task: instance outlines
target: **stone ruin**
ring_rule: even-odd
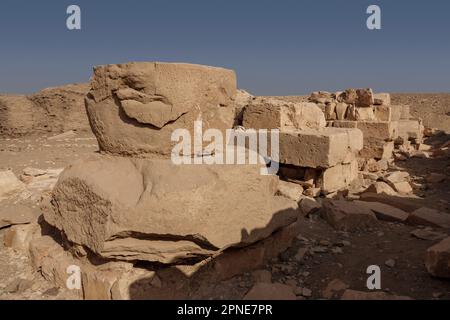
[[[317,92],[311,95],[308,102],[295,103],[267,97],[255,97],[242,90],[237,90],[235,72],[226,69],[187,64],[141,62],[96,67],[85,103],[90,125],[98,141],[101,153],[72,164],[64,170],[50,196],[41,201],[43,216],[39,224],[19,225],[6,235],[5,245],[27,247],[34,268],[57,286],[66,286],[68,266],[79,266],[82,273],[82,296],[87,299],[187,298],[192,279],[221,280],[262,267],[265,263],[287,249],[300,231],[298,220],[320,209],[322,217],[337,229],[346,231],[373,226],[381,220],[450,227],[450,220],[439,212],[427,212],[400,198],[381,198],[380,194],[410,193],[407,172],[384,173],[393,157],[422,150],[423,127],[420,120],[410,118],[407,106],[391,106],[389,94],[375,94],[369,89],[350,89],[340,93]],[[173,130],[181,128],[193,130],[195,120],[204,121],[204,129],[213,128],[223,131],[238,126],[241,130],[264,129],[279,129],[279,176],[260,175],[261,165],[174,165],[170,158],[174,142],[170,140]],[[441,250],[428,252],[431,262],[426,266],[432,274],[443,275]],[[391,208],[389,201],[394,201],[405,210]],[[344,201],[342,197],[360,199],[365,201]]]
[[[324,115],[318,106],[313,103],[294,103],[268,98],[253,98],[243,111],[243,127],[251,129],[280,129],[279,147],[280,175],[285,181],[297,184],[301,192],[293,199],[298,201],[303,193],[308,196],[315,197],[321,194],[330,194],[347,187],[358,177],[357,153],[363,148],[363,136],[360,130],[351,128],[337,128],[327,127]]]
[[[85,109],[84,98],[90,87],[89,83],[82,83],[80,84],[72,84],[59,87],[48,88],[36,93],[29,95],[22,95],[0,94],[0,135],[7,137],[18,137],[27,135],[51,133],[54,134],[66,132],[72,130],[80,132],[89,132],[90,128]]]
[[[331,93],[322,91],[312,93],[309,100],[318,104],[324,112],[328,126],[342,128],[358,128],[363,132],[364,138],[364,146],[358,155],[363,159],[388,160],[392,159],[394,150],[409,152],[419,149],[423,141],[423,135],[424,127],[421,119],[412,119],[410,113],[410,108],[406,105],[391,105],[390,93],[382,93],[374,94],[372,89],[348,89],[342,92]]]

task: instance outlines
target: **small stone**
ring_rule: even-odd
[[[411,235],[419,239],[423,240],[427,240],[432,241],[441,240],[447,237],[447,234],[430,230],[424,229],[417,229],[413,231],[412,230]]]
[[[312,252],[317,253],[325,253],[329,250],[325,247],[321,246],[314,246],[316,247],[312,247],[311,250]]]
[[[54,287],[49,289],[44,292],[43,291],[43,295],[52,296],[57,296],[59,293],[59,289],[58,287]]]
[[[323,290],[322,294],[323,298],[328,299],[332,299],[334,295],[342,291],[346,290],[349,286],[341,280],[339,279],[334,279],[328,283],[327,287]]]
[[[299,262],[303,260],[308,251],[308,249],[306,248],[299,248],[294,258],[295,258],[295,260]]]
[[[334,254],[342,254],[343,252],[343,251],[340,247],[336,247],[331,250]]]
[[[386,261],[385,264],[387,266],[391,268],[394,268],[396,264],[396,261],[392,259],[390,259]]]
[[[302,292],[302,296],[307,297],[311,297],[312,295],[312,290],[311,290],[308,288],[303,288]]]
[[[314,198],[320,196],[321,190],[320,188],[310,188],[306,190],[303,193],[305,196]]]

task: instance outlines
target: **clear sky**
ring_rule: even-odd
[[[258,95],[288,95],[303,94],[318,90],[335,90],[351,87],[372,87],[377,91],[404,92],[450,92],[450,0],[249,0],[69,0],[0,0],[0,92],[30,93],[45,87],[88,80],[94,65],[132,61],[150,61],[187,62],[226,67],[236,70],[240,87]],[[66,7],[71,4],[80,5],[82,12],[82,31],[69,31],[66,27]],[[382,30],[371,31],[366,28],[366,9],[371,4],[378,4],[382,10]]]

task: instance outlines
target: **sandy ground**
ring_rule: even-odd
[[[419,240],[410,234],[416,228],[399,224],[382,222],[377,228],[365,233],[349,233],[337,232],[321,219],[314,217],[302,220],[302,231],[293,247],[268,264],[264,268],[272,273],[272,280],[297,286],[297,290],[307,293],[304,298],[309,299],[323,298],[322,291],[332,279],[340,279],[352,289],[365,291],[367,277],[366,270],[369,265],[379,265],[382,271],[382,287],[384,291],[417,299],[450,299],[450,281],[431,278],[423,265],[424,251],[438,241]],[[0,139],[0,170],[11,169],[19,176],[26,167],[45,168],[62,168],[73,162],[98,152],[97,142],[92,134],[78,134],[74,137],[58,141],[48,140],[48,136],[38,136],[15,139]],[[4,247],[0,243],[0,299],[74,299],[78,297],[69,291],[53,288],[37,273],[33,273],[25,254]],[[415,105],[420,115],[424,113],[430,126],[446,129],[450,102],[450,95],[427,95],[394,95],[394,101]],[[198,283],[191,291],[191,298],[241,299],[255,282],[251,274],[244,274],[219,283]],[[448,159],[414,159],[396,164],[408,171],[418,185],[423,184],[424,177],[431,172],[450,173]],[[450,185],[440,185],[435,186],[415,187],[414,191],[423,205],[450,212]],[[429,101],[439,115],[428,116],[428,112],[423,112]],[[310,252],[302,259],[295,258],[297,251],[304,247]],[[304,97],[284,97],[284,99],[295,101],[304,100]],[[387,260],[394,260],[395,266],[386,266]],[[1,239],[6,230],[0,230]],[[449,235],[450,230],[441,230]]]

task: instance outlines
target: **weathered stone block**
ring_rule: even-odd
[[[325,128],[321,130],[296,130],[280,132],[280,162],[286,164],[290,164],[302,167],[318,168],[329,168],[342,163],[347,163],[354,158],[354,154],[362,149],[362,133],[358,130],[354,130],[334,128]]]
[[[381,121],[397,121],[401,119],[401,115],[403,110],[403,106],[397,105],[380,105],[374,107],[374,112],[376,120]]]
[[[178,141],[170,141],[173,130],[181,128],[189,130],[192,137],[194,130],[194,121],[203,120],[203,130],[210,128],[224,130],[233,127],[235,115],[236,77],[233,71],[220,68],[188,64],[147,62],[107,65],[94,68],[92,87],[86,98],[86,106],[92,129],[97,138],[101,150],[113,154],[144,156],[156,155],[170,156],[173,147]]]
[[[326,169],[322,174],[318,181],[318,185],[324,193],[331,193],[338,190],[345,188],[349,186],[351,182],[358,178],[358,164],[356,160],[354,160],[348,164],[339,164],[333,167]]]
[[[423,136],[424,127],[419,120],[402,120],[398,121],[398,137],[399,137],[404,141],[412,140],[413,139],[417,139],[422,140]]]
[[[279,228],[296,221],[298,214],[298,207],[295,202],[283,197],[275,196],[278,180],[277,176],[264,176],[260,174],[261,165],[175,165],[169,160],[151,160],[103,156],[98,159],[85,160],[71,166],[63,172],[53,192],[50,204],[44,211],[44,217],[48,223],[63,231],[71,242],[89,247],[94,253],[105,258],[129,261],[141,260],[171,264],[181,264],[187,260],[203,260],[230,246],[251,244],[267,237]]]
[[[389,106],[391,103],[391,98],[389,93],[376,93],[378,94],[374,94],[374,105],[380,105]]]
[[[243,126],[247,128],[256,129],[278,129],[282,130],[289,129],[318,129],[326,126],[325,118],[323,113],[317,105],[313,103],[292,103],[274,99],[258,97],[252,100],[245,110],[243,118]]]
[[[398,134],[398,122],[392,121],[393,122],[385,121],[341,121],[333,121],[333,126],[341,128],[356,128],[360,129],[363,133],[365,141],[370,138],[375,138],[379,140],[391,140],[396,138]]]

